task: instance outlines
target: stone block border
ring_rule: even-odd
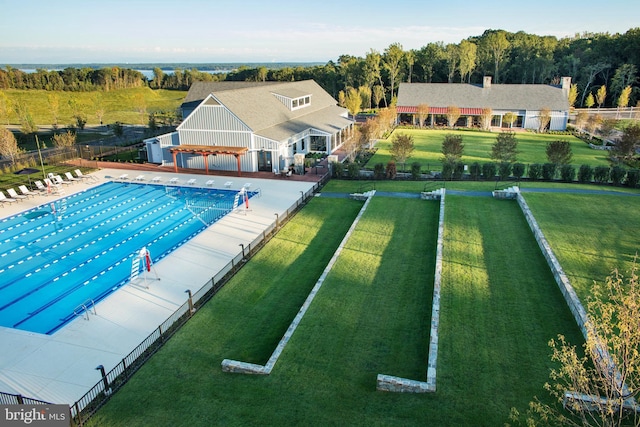
[[[223,372],[227,372],[248,374],[269,375],[284,349],[322,285],[326,277],[335,263],[346,243],[355,229],[360,219],[366,210],[371,199],[375,193],[375,189],[367,193],[366,201],[359,212],[331,259],[305,301],[294,319],[289,326],[287,330],[269,359],[265,365],[260,365],[228,359],[224,359],[221,364]]]
[[[440,295],[443,257],[444,234],[445,190],[445,188],[430,193],[430,195],[439,194],[440,204],[435,271],[434,276],[434,288],[432,304],[432,309],[429,350],[427,374],[427,382],[408,379],[381,374],[377,375],[377,390],[381,391],[419,393],[432,392],[436,391],[437,358],[440,303]],[[424,197],[424,192],[422,199],[429,200],[433,200],[433,197]]]

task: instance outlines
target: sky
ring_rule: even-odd
[[[355,1],[315,0],[261,0],[107,0],[0,0],[0,66],[8,64],[158,63],[281,62],[336,62],[341,55],[364,56],[372,49],[382,53],[391,44],[400,43],[404,50],[418,49],[432,42],[457,43],[471,36],[478,36],[488,29],[502,29],[512,32],[523,31],[531,34],[564,37],[587,32],[616,34],[640,27],[640,0],[537,0],[526,2],[486,0],[421,0],[365,0]]]

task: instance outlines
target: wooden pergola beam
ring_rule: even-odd
[[[177,159],[177,153],[198,154],[203,156],[204,158],[206,174],[208,175],[208,155],[232,155],[237,159],[238,176],[241,176],[241,163],[240,156],[244,154],[248,151],[248,147],[217,146],[193,145],[179,145],[181,146],[170,147],[169,149],[173,156],[174,166],[175,172],[178,172]]]

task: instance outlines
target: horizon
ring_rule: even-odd
[[[381,0],[370,0],[365,7],[329,0],[321,3],[303,4],[289,0],[275,2],[251,0],[236,4],[215,4],[202,0],[186,0],[177,5],[167,0],[114,0],[108,4],[68,0],[62,10],[57,4],[43,0],[3,0],[3,13],[0,17],[0,57],[5,64],[88,64],[195,63],[199,64],[240,63],[335,63],[341,55],[363,57],[371,50],[382,52],[391,44],[400,43],[404,50],[418,49],[430,43],[457,43],[470,37],[480,36],[485,30],[500,29],[514,33],[519,31],[540,36],[553,36],[559,39],[589,33],[622,34],[640,26],[636,19],[640,12],[640,2],[612,0],[605,6],[595,0],[557,2],[552,0],[541,0],[525,14],[517,7],[505,8],[504,3],[494,0],[475,7],[463,0],[452,0],[446,4],[425,4],[417,0],[398,0],[393,6],[396,20],[383,12],[390,6]]]

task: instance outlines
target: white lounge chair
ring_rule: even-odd
[[[187,181],[187,185],[195,185],[195,184],[197,180],[195,179],[190,179]]]
[[[30,190],[24,185],[21,185],[18,187],[22,194],[28,197],[29,196],[34,196],[38,195],[38,193]]]
[[[145,179],[145,175],[139,175],[134,178],[135,181],[144,181]]]
[[[12,203],[17,202],[17,200],[12,198],[7,198],[5,194],[4,193],[0,191],[0,202],[2,202],[4,208],[4,203]]]
[[[178,184],[179,180],[179,178],[175,177],[173,179],[172,177],[169,181],[170,184]]]
[[[65,175],[68,181],[73,182],[81,181],[81,179],[73,176],[70,172],[65,172]]]
[[[243,186],[243,187],[245,190],[249,190],[251,186],[251,183],[245,183]]]
[[[233,181],[229,181],[225,182],[224,186],[227,188],[230,188],[233,183],[231,182]]]
[[[214,184],[215,180],[211,179],[212,180],[208,180],[205,185],[208,187],[212,187]]]
[[[10,188],[6,190],[9,195],[9,197],[20,201],[21,200],[23,200],[27,198],[27,196],[18,194],[13,188]]]
[[[46,194],[50,192],[46,186],[42,182],[42,181],[37,180],[33,183],[36,185],[36,190],[37,188],[38,192]]]
[[[62,185],[54,182],[50,179],[45,177],[44,182],[46,184],[45,191],[48,193],[60,193]]]
[[[64,180],[60,175],[55,175],[54,177],[53,175],[52,181],[57,184],[70,185],[72,182]]]
[[[118,180],[127,180],[128,178],[128,174],[124,173],[126,174],[121,174],[118,178]]]
[[[152,180],[153,183],[160,183],[161,181],[161,177],[159,176],[155,176]]]
[[[78,169],[74,170],[74,171],[77,177],[83,180],[87,180],[98,181],[98,179],[93,175],[87,175],[83,174],[81,170]]]

